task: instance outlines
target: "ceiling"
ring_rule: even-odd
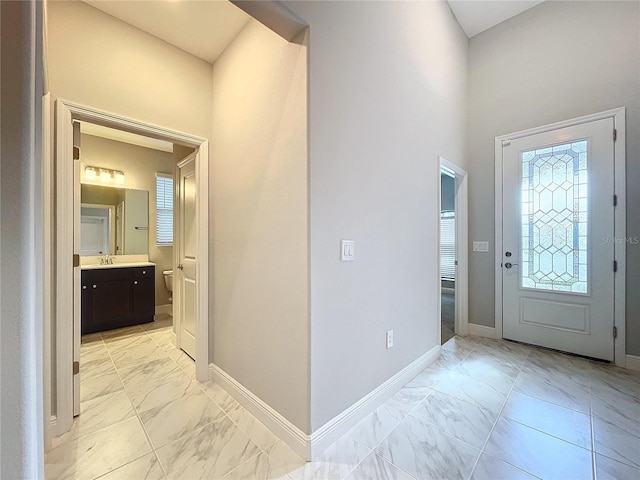
[[[136,27],[212,64],[251,18],[247,14],[227,0],[130,0],[124,1],[102,0],[82,0],[83,2]],[[474,36],[539,4],[545,0],[447,0],[455,16],[469,38]]]
[[[83,2],[136,27],[212,64],[250,19],[248,15],[227,0],[188,1],[174,0],[130,0],[124,1],[102,0],[82,0]]]
[[[453,12],[461,26],[469,38],[470,38],[531,8],[543,2],[543,0],[447,0]]]

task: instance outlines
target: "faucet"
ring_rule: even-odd
[[[101,265],[108,265],[113,264],[113,260],[110,255],[108,253],[104,255],[100,262]]]

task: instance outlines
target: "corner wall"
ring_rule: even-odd
[[[211,252],[210,360],[304,432],[309,432],[309,317],[308,280],[307,99],[306,81],[307,75],[306,47],[289,43],[253,19],[239,34],[215,63],[213,69],[213,108],[211,190],[210,206],[213,220],[210,230]]]
[[[469,154],[469,174],[470,240],[488,240],[492,246],[489,253],[470,253],[469,322],[492,327],[495,323],[494,292],[494,221],[494,140],[496,136],[623,106],[627,108],[626,127],[627,177],[627,237],[640,237],[640,187],[638,181],[640,173],[640,2],[555,1],[543,3],[471,39],[469,54],[469,105],[467,146]],[[633,293],[640,291],[640,244],[627,245],[627,354],[640,355],[640,296]]]
[[[43,234],[38,227],[43,222],[42,173],[43,162],[42,147],[42,100],[43,92],[42,37],[37,34],[42,27],[43,7],[41,2],[0,2],[0,29],[2,33],[0,48],[0,105],[0,218],[0,398],[0,479],[44,478],[43,429],[43,277]]]
[[[311,429],[312,433],[439,343],[437,310],[438,302],[438,184],[441,178],[438,154],[464,168],[465,111],[468,41],[445,2],[293,2],[285,2],[286,6],[310,25],[309,52],[309,86],[311,281]],[[340,263],[340,239],[355,239],[355,262]],[[392,349],[385,349],[385,330],[394,329],[395,344]]]

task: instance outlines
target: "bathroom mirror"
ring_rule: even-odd
[[[129,189],[87,184],[81,184],[81,255],[86,256],[103,255],[107,254],[116,255],[148,254],[148,234],[149,226],[148,203],[148,192],[144,190]]]

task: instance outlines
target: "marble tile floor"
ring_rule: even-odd
[[[640,373],[583,359],[509,342],[475,337],[455,337],[442,346],[442,356],[326,451],[317,461],[305,463],[215,383],[195,383],[193,362],[170,343],[170,325],[160,324],[84,338],[82,353],[90,372],[83,380],[82,413],[70,433],[58,439],[46,458],[46,478],[127,479],[328,479],[459,479],[482,480],[512,479],[623,480],[640,478]],[[125,354],[127,345],[143,349],[150,355],[147,359],[141,352]],[[90,362],[98,362],[106,352],[112,365]]]

